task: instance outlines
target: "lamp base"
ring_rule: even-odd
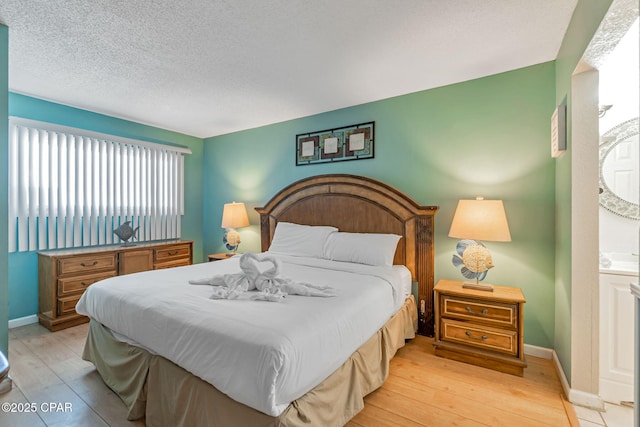
[[[224,243],[228,251],[226,254],[227,257],[231,257],[237,254],[237,250],[240,243],[241,243],[239,234],[236,230],[232,228],[228,228],[225,232],[223,239],[223,243]]]
[[[477,290],[493,292],[494,288],[493,289],[493,285],[474,282],[463,282],[462,287],[465,288]]]

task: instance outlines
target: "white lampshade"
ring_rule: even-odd
[[[482,241],[491,241],[506,242],[511,241],[511,237],[507,220],[502,200],[485,200],[481,197],[478,197],[474,200],[459,200],[454,216],[448,236],[453,238],[468,239]]]
[[[247,213],[246,208],[244,203],[238,203],[234,202],[225,204],[224,205],[221,228],[237,228],[249,226],[249,222]]]

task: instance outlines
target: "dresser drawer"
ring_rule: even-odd
[[[172,261],[157,263],[154,265],[154,269],[163,269],[182,266],[186,266],[191,265],[191,263],[190,258],[186,258],[184,259],[180,259]]]
[[[446,319],[442,319],[441,324],[441,337],[442,341],[449,341],[512,355],[518,355],[518,335],[516,331],[494,328],[469,322],[462,322]]]
[[[456,319],[469,320],[485,324],[503,327],[517,328],[518,322],[518,304],[506,304],[489,301],[473,300],[447,295],[441,295],[440,307],[441,311],[440,316]]]
[[[109,272],[99,273],[66,278],[58,279],[58,296],[64,296],[84,291],[87,287],[96,282],[104,279],[116,276],[116,271],[111,271]]]
[[[76,314],[75,307],[76,305],[82,295],[82,293],[71,296],[58,298],[57,303],[57,315],[61,316],[69,314]]]
[[[95,254],[85,257],[75,256],[67,258],[58,258],[58,274],[60,275],[73,274],[81,272],[89,272],[103,270],[116,270],[116,253],[110,253],[108,254]]]
[[[160,248],[156,248],[154,251],[154,260],[156,263],[161,262],[167,262],[173,260],[184,258],[184,259],[188,259],[190,265],[191,261],[191,245],[187,244],[181,244]]]

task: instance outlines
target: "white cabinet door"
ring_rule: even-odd
[[[600,382],[600,396],[606,401],[618,404],[622,401],[633,401],[634,369],[634,299],[630,291],[630,283],[636,281],[638,277],[609,274],[600,274]]]

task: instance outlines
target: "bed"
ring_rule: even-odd
[[[83,357],[93,363],[107,385],[119,395],[129,410],[129,419],[145,418],[147,425],[279,426],[318,425],[343,425],[363,408],[363,397],[380,386],[387,377],[390,358],[418,330],[428,333],[432,316],[433,262],[433,219],[438,207],[420,206],[407,196],[379,181],[351,175],[324,175],[298,181],[276,194],[264,207],[255,209],[260,213],[262,250],[279,261],[284,277],[330,287],[337,295],[325,298],[288,295],[285,302],[210,300],[211,287],[189,285],[186,279],[238,273],[240,258],[123,276],[92,285],[76,308],[92,318]],[[393,251],[379,259],[383,251],[363,249],[362,242],[373,237],[376,241],[385,236],[394,236]],[[423,306],[419,311],[410,290],[412,281],[418,281],[418,297]]]

